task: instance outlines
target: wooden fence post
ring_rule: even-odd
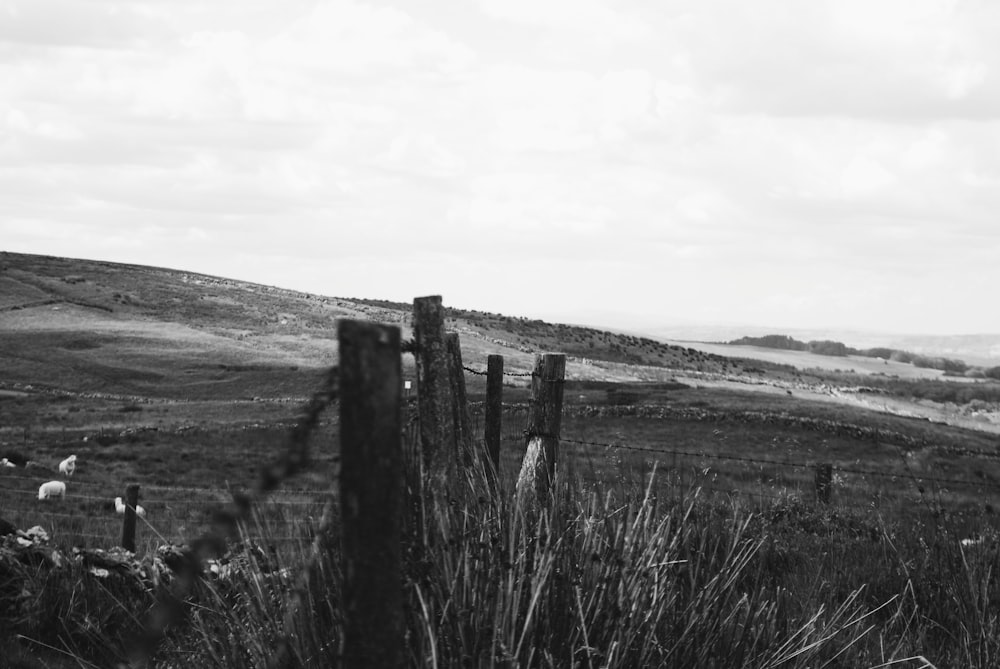
[[[399,328],[343,319],[338,326],[340,369],[340,421],[341,463],[340,486],[343,527],[342,548],[344,571],[344,628],[343,667],[400,667],[404,665],[405,638],[404,633],[402,563],[403,485],[403,451],[401,437],[401,360]]]
[[[466,387],[459,335],[453,332],[447,332],[445,336],[445,345],[449,366],[449,375],[452,412],[452,433],[455,443],[454,450],[455,456],[460,458],[464,466],[468,467],[472,466],[472,444],[471,419],[468,408]]]
[[[827,504],[831,501],[832,481],[832,465],[828,463],[825,463],[816,465],[815,472],[815,489],[817,501],[821,503]]]
[[[139,485],[135,484],[131,484],[126,487],[125,504],[121,544],[124,549],[134,553],[136,552],[136,511],[138,503],[139,489]]]
[[[429,296],[414,299],[414,332],[416,343],[415,352],[421,451],[425,474],[435,488],[441,489],[449,479],[449,473],[455,469],[455,456],[448,452],[448,445],[454,444],[453,429],[453,420],[448,410],[449,390],[449,365],[444,336],[444,313],[441,296]]]
[[[487,362],[487,381],[484,426],[484,442],[488,460],[492,467],[491,475],[498,488],[501,481],[500,450],[502,422],[503,355],[488,355]]]
[[[551,488],[554,481],[560,431],[565,369],[565,354],[543,354],[536,357],[535,367],[532,375],[531,398],[526,450],[516,486],[519,503],[534,503],[540,508],[548,505]]]

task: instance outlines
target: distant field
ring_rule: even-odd
[[[20,282],[11,278],[5,277],[0,277],[0,309],[5,309],[25,304],[44,300],[49,297],[46,293],[32,286]]]
[[[985,434],[781,394],[644,384],[625,386],[579,381],[567,385],[561,460],[575,473],[594,483],[618,481],[640,486],[656,465],[658,488],[667,495],[699,485],[707,496],[738,497],[756,505],[786,494],[805,500],[812,499],[812,464],[826,461],[850,470],[874,471],[880,475],[842,474],[836,495],[839,505],[865,507],[875,499],[901,513],[911,505],[927,505],[930,499],[970,514],[970,522],[981,523],[986,503],[997,505],[1000,467],[995,438]],[[114,543],[121,524],[111,502],[129,482],[141,484],[141,501],[150,514],[141,534],[147,549],[160,538],[189,539],[205,528],[212,509],[227,499],[226,489],[252,485],[260,464],[282,449],[302,405],[294,402],[160,401],[138,404],[101,399],[25,395],[0,399],[6,424],[0,429],[0,456],[19,454],[37,462],[41,468],[0,470],[0,504],[6,518],[23,527],[40,524],[57,534],[57,543],[105,547]],[[316,466],[289,487],[322,491],[335,482],[338,448],[337,411],[329,411],[313,443]],[[523,453],[528,390],[504,388],[504,400],[510,407],[503,420],[504,477],[510,482],[516,476]],[[57,462],[73,452],[80,460],[66,500],[40,504],[34,495],[40,483],[56,476]],[[315,517],[322,497],[316,492],[304,498],[279,495],[273,519],[283,524],[279,536],[298,534],[304,528],[278,511],[301,503]],[[884,431],[881,441],[851,427],[835,431],[816,431],[788,417]],[[915,478],[926,476],[966,482],[957,487],[928,482],[921,493]],[[620,395],[636,406],[598,415],[590,409],[614,407]],[[483,401],[479,377],[470,380],[470,401]],[[474,435],[482,435],[481,408],[474,411]],[[775,421],[742,419],[747,412],[775,416]],[[900,446],[891,434],[903,435],[917,445]],[[637,406],[653,410],[653,415],[631,415]]]
[[[802,370],[811,369],[820,369],[826,371],[849,371],[862,374],[877,374],[895,375],[907,379],[939,379],[945,375],[940,370],[921,368],[908,364],[858,356],[825,356],[802,351],[787,351],[763,347],[668,340],[669,344],[693,348],[704,352],[728,357],[754,359],[773,363],[790,365]]]

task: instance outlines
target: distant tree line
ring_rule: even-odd
[[[935,356],[927,356],[885,347],[877,347],[865,349],[856,349],[837,341],[823,340],[804,342],[785,335],[774,334],[757,337],[743,337],[726,343],[733,345],[748,345],[783,350],[804,351],[822,355],[835,356],[855,355],[912,364],[917,367],[941,370],[948,374],[1000,380],[1000,367],[985,368],[972,366],[961,360]]]

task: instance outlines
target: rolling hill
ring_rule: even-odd
[[[374,300],[331,297],[163,268],[3,252],[0,256],[0,384],[8,389],[26,385],[75,392],[98,392],[170,398],[241,398],[260,395],[270,397],[306,394],[320,370],[336,362],[336,320],[344,317],[400,325],[404,337],[411,337],[411,305]],[[637,336],[449,307],[446,328],[459,332],[467,365],[483,364],[488,353],[505,354],[507,370],[530,369],[535,352],[558,350],[570,355],[569,376],[578,378],[635,380],[655,376],[656,369],[726,373],[739,371],[739,364],[722,357]],[[636,372],[637,367],[649,367],[654,371]]]
[[[164,268],[0,252],[0,394],[26,392],[113,397],[124,402],[156,400],[201,401],[301,400],[315,391],[325,370],[337,361],[336,322],[343,317],[400,325],[404,339],[412,337],[411,304],[364,298],[332,297]],[[459,332],[465,365],[484,370],[487,354],[503,354],[506,372],[530,371],[536,352],[559,351],[567,354],[567,379],[582,382],[666,382],[784,394],[957,424],[978,429],[1000,430],[1000,387],[995,383],[941,381],[939,370],[921,370],[905,363],[852,356],[833,357],[755,347],[661,341],[638,334],[547,322],[463,308],[446,307],[446,329]],[[482,377],[471,377],[470,392],[482,391]],[[413,375],[413,359],[404,355],[404,374]],[[528,383],[521,379],[507,379],[511,385]]]

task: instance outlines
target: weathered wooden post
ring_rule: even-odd
[[[136,509],[138,504],[139,490],[139,485],[135,484],[131,484],[126,487],[125,504],[123,523],[121,546],[127,550],[134,553],[136,550]]]
[[[532,377],[531,400],[526,451],[516,485],[518,504],[534,504],[541,508],[547,506],[555,474],[555,468],[558,452],[565,370],[565,354],[543,354],[537,357]]]
[[[404,633],[401,535],[403,519],[403,453],[401,437],[401,376],[400,333],[399,328],[343,319],[339,324],[341,473],[340,488],[343,526],[342,549],[344,572],[344,626],[343,667],[400,667],[404,665],[405,638]]]
[[[465,378],[459,337],[458,333],[448,332],[445,336],[445,345],[448,362],[452,416],[452,435],[454,439],[454,453],[456,458],[460,458],[463,464],[468,468],[472,463],[472,443],[471,420],[468,408]]]
[[[832,464],[827,463],[817,464],[815,471],[815,488],[817,501],[824,504],[830,503],[832,488]]]
[[[503,355],[489,355],[487,359],[487,379],[484,426],[484,441],[487,458],[492,468],[491,474],[498,489],[501,480],[500,451],[502,424]]]
[[[415,353],[421,450],[425,473],[433,488],[441,489],[449,479],[449,472],[455,470],[454,455],[448,453],[448,445],[453,444],[453,419],[449,409],[449,365],[444,336],[444,313],[441,296],[429,296],[414,299],[414,333],[416,344]]]

